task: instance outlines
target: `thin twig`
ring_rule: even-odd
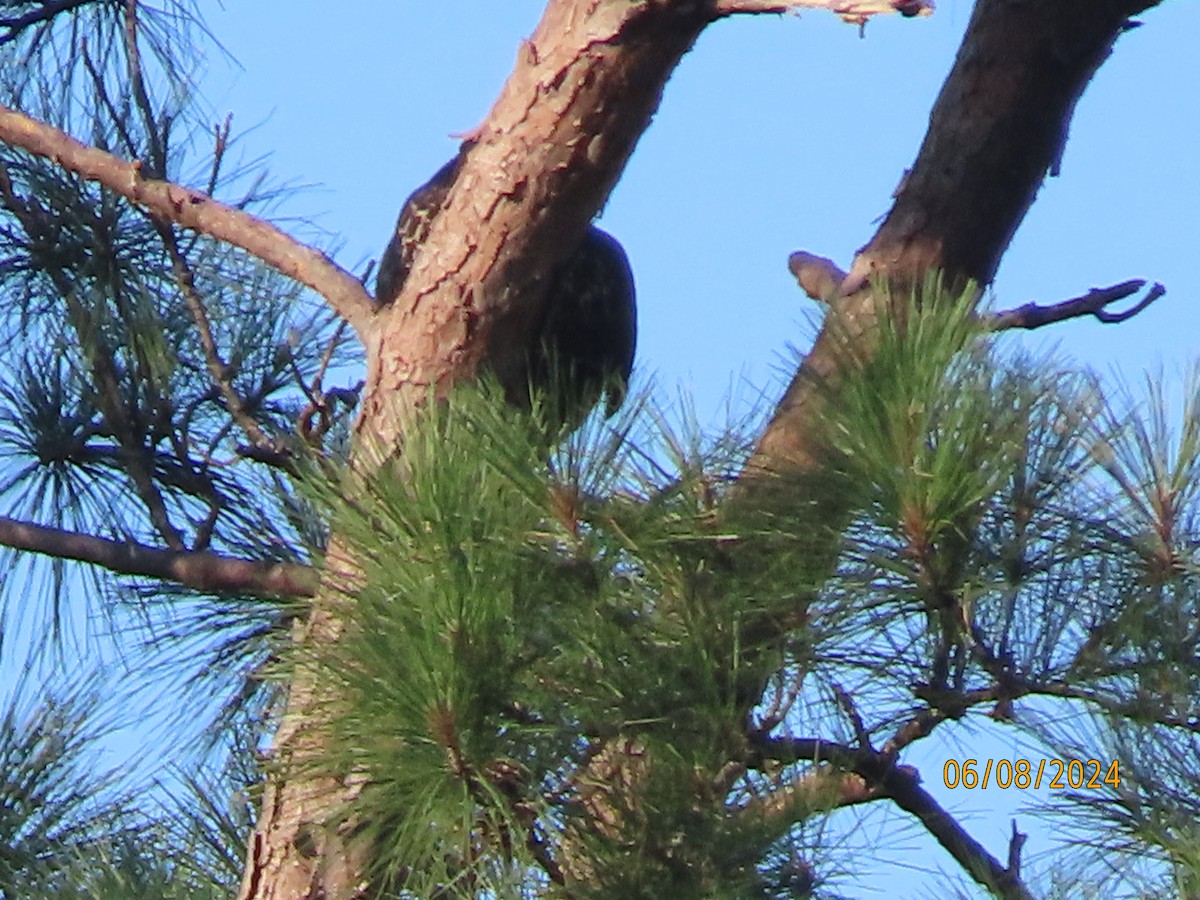
[[[124,39],[129,79],[133,90],[135,104],[142,119],[149,147],[150,166],[149,173],[154,178],[165,179],[167,174],[165,140],[158,132],[158,126],[143,74],[138,38],[137,5],[139,0],[125,0],[123,16],[124,22]]]
[[[219,182],[221,168],[228,145],[232,124],[232,114],[228,114],[222,123],[213,126],[214,138],[213,160],[209,175],[209,180],[205,192],[210,196],[214,194]]]
[[[213,333],[205,304],[196,287],[193,270],[180,246],[174,227],[171,222],[149,211],[148,217],[159,236],[171,261],[172,271],[185,303],[196,325],[207,368],[232,418],[255,446],[277,449],[271,439],[247,410],[242,398],[233,386],[230,367],[220,354]],[[143,73],[138,42],[137,0],[124,0],[124,32],[129,79],[133,87],[134,100],[147,136],[153,175],[165,178],[168,165],[165,135],[160,135]],[[216,172],[227,134],[217,130],[217,149],[209,187],[215,184]]]
[[[81,57],[85,68],[88,73],[97,96],[103,105],[127,152],[131,157],[137,155],[137,148],[123,117],[118,111],[112,101],[104,82],[103,74],[97,67],[91,57],[86,38],[80,38],[80,45]]]
[[[864,751],[874,752],[869,734],[859,713],[849,693],[839,684],[834,683],[832,687],[835,698],[852,725],[859,748]]]
[[[1134,279],[1104,288],[1095,288],[1083,295],[1047,306],[1030,303],[1014,309],[984,316],[983,320],[989,329],[994,331],[1017,328],[1032,329],[1074,318],[1091,315],[1104,324],[1114,324],[1126,321],[1142,311],[1167,292],[1161,283],[1155,283],[1143,298],[1128,310],[1118,313],[1107,311],[1108,306],[1137,292],[1146,284],[1145,279]]]
[[[196,288],[193,271],[180,249],[172,225],[152,216],[154,226],[170,258],[174,277],[185,303],[195,322],[208,371],[225,404],[229,414],[255,446],[274,447],[274,442],[262,429],[258,422],[247,410],[242,398],[234,387],[231,376],[234,371],[223,358],[216,344],[205,304]]]
[[[770,692],[771,696],[770,704],[758,719],[758,729],[768,733],[784,721],[799,698],[804,682],[804,671],[798,667],[796,672],[789,667],[773,678],[774,686]]]

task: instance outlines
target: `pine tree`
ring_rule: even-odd
[[[549,360],[516,405],[507,402],[555,310],[545,288],[595,232],[591,223],[655,110],[674,66],[703,30],[725,16],[817,5],[860,25],[876,13],[926,14],[932,4],[863,2],[550,3],[495,110],[464,146],[457,174],[386,296],[263,219],[281,190],[237,167],[231,127],[211,130],[186,64],[210,38],[192,5],[18,0],[0,6],[0,298],[8,344],[0,396],[5,473],[0,543],[11,549],[3,650],[45,633],[0,725],[0,897],[809,897],[855,888],[831,824],[838,809],[887,804],[918,821],[968,878],[997,897],[1200,893],[1196,567],[1200,374],[1188,378],[1182,405],[1159,379],[1141,393],[1015,350],[1006,332],[1086,315],[1119,324],[1163,294],[1156,284],[1126,313],[1110,308],[1145,287],[1132,281],[1051,305],[990,311],[983,289],[1061,147],[1075,101],[1145,0],[979,1],[920,153],[879,230],[848,272],[804,251],[789,260],[800,287],[826,305],[822,329],[781,402],[749,422],[711,432],[644,392],[607,420],[599,408],[577,429],[569,360]],[[1100,849],[1024,865],[1016,822],[1006,859],[995,858],[921,783],[1052,779],[1066,783],[1056,809]],[[143,701],[151,684],[177,715],[162,739],[201,730],[206,738],[148,781],[98,770],[94,755],[117,707]],[[952,760],[940,776],[909,763],[914,747],[948,728],[983,723],[1071,766]],[[77,671],[69,604],[93,592],[144,691],[129,698],[106,670]]]

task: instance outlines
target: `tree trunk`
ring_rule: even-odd
[[[357,428],[358,450],[395,446],[401,436],[405,410],[475,374],[485,362],[503,381],[520,370],[540,309],[547,275],[579,238],[605,200],[658,105],[667,79],[706,24],[716,17],[709,3],[620,3],[589,0],[551,0],[535,33],[520,48],[513,72],[485,121],[470,135],[467,155],[457,180],[395,302],[380,308],[363,332],[369,369]],[[272,748],[272,762],[281,766],[267,787],[240,894],[246,900],[353,897],[365,892],[358,849],[322,826],[330,813],[352,797],[355,787],[305,773],[304,761],[319,758],[323,750],[311,727],[314,705],[328,698],[310,676],[299,673]],[[296,637],[300,642],[335,640],[339,629],[328,590],[317,596],[309,623]]]

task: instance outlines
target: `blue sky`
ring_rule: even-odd
[[[640,310],[639,369],[670,389],[679,383],[694,393],[701,414],[716,417],[725,395],[777,394],[796,348],[811,339],[814,307],[795,286],[785,266],[788,253],[799,248],[832,257],[847,268],[856,249],[869,239],[923,136],[933,100],[952,62],[972,7],[964,0],[945,0],[931,19],[876,19],[863,38],[828,14],[748,17],[720,22],[706,32],[668,85],[661,108],[604,211],[602,223],[626,245],[637,278]],[[402,199],[455,151],[454,139],[483,119],[541,10],[541,0],[357,3],[354,14],[333,14],[323,1],[230,3],[209,24],[244,69],[232,73],[216,58],[203,84],[217,112],[234,111],[237,127],[262,123],[244,139],[247,154],[269,152],[276,177],[317,185],[288,199],[284,212],[311,220],[341,242],[340,262],[357,268],[385,245]],[[998,306],[1054,301],[1135,276],[1164,282],[1170,293],[1155,306],[1121,327],[1075,322],[1039,333],[1027,342],[1105,371],[1116,366],[1128,375],[1162,364],[1170,375],[1191,359],[1200,325],[1200,275],[1197,270],[1200,110],[1195,99],[1200,67],[1193,43],[1200,32],[1200,4],[1169,0],[1144,17],[1145,26],[1124,36],[1079,105],[1059,178],[1049,180],[1005,258],[994,287]],[[854,878],[841,884],[855,896],[927,897],[937,870],[956,872],[953,863],[914,826],[879,810],[839,813],[834,827],[847,830],[846,848],[875,847],[887,863],[854,852]],[[1011,814],[1024,797],[1015,791],[950,792],[939,785],[946,758],[1033,755],[1005,734],[980,744],[980,731],[969,721],[910,759],[924,768],[927,786],[998,856],[1004,858]],[[1053,836],[1022,815],[1021,827],[1034,833],[1026,848],[1026,870],[1038,870]]]
[[[640,307],[639,367],[665,384],[688,383],[706,409],[744,378],[755,390],[776,383],[790,344],[804,346],[813,306],[795,286],[785,266],[789,251],[805,248],[848,265],[856,249],[868,240],[924,133],[931,104],[952,62],[971,9],[966,0],[945,0],[931,19],[875,19],[863,38],[829,14],[742,17],[717,23],[706,32],[667,87],[664,102],[604,212],[603,225],[622,240],[636,269]],[[217,58],[201,83],[218,113],[235,112],[235,127],[257,126],[244,143],[251,156],[270,151],[274,175],[316,187],[289,200],[286,213],[310,218],[342,242],[341,262],[353,266],[381,252],[403,198],[456,150],[454,138],[484,118],[512,64],[520,39],[534,30],[541,0],[357,3],[358,16],[329,15],[327,4],[303,0],[258,3],[232,4],[209,20],[217,36],[244,67],[234,80]],[[1122,40],[1079,105],[1060,178],[1049,180],[1006,257],[995,285],[998,303],[1049,302],[1132,277],[1162,280],[1170,292],[1156,307],[1121,328],[1076,322],[1044,333],[1074,358],[1102,368],[1116,363],[1129,370],[1187,359],[1199,319],[1200,276],[1193,264],[1200,168],[1194,164],[1199,112],[1194,96],[1200,68],[1192,43],[1200,25],[1197,5],[1168,0]]]
[[[810,340],[816,307],[797,289],[785,266],[788,253],[799,248],[832,257],[845,267],[873,232],[924,133],[931,104],[952,62],[971,10],[967,0],[945,0],[931,19],[876,19],[861,40],[856,29],[822,13],[729,19],[708,29],[667,87],[664,102],[604,212],[603,225],[623,241],[635,269],[640,305],[639,370],[669,389],[681,384],[693,393],[702,414],[714,417],[731,389],[744,397],[778,393],[794,352]],[[196,81],[218,119],[231,112],[247,159],[267,153],[275,179],[311,186],[288,197],[278,211],[290,231],[335,242],[340,263],[357,270],[385,246],[403,198],[455,152],[454,134],[468,131],[485,116],[543,5],[542,0],[360,1],[334,9],[326,0],[257,0],[207,9],[209,26],[239,66],[215,51],[197,64]],[[1191,359],[1200,323],[1200,275],[1197,271],[1200,114],[1194,91],[1200,84],[1200,4],[1167,0],[1121,41],[1080,104],[1059,179],[1049,180],[1003,262],[995,287],[998,306],[1058,300],[1132,277],[1163,281],[1169,292],[1157,305],[1121,327],[1073,322],[1028,339],[1104,371],[1118,365],[1127,375],[1161,364],[1171,373]],[[969,722],[952,738],[912,759],[926,770],[926,785],[961,815],[995,855],[1004,856],[1014,791],[969,794],[939,789],[946,757],[1027,755],[995,741],[980,745]],[[854,859],[870,877],[843,885],[856,896],[927,897],[931,871],[955,867],[911,825],[887,849],[888,866]],[[881,819],[872,811],[850,839],[875,847]],[[1026,849],[1029,866],[1049,847],[1049,834],[1037,830]],[[847,812],[836,820],[844,826],[860,814]]]

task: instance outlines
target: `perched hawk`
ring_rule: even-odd
[[[632,369],[636,342],[636,299],[632,273],[625,251],[614,237],[591,225],[576,249],[551,274],[543,316],[527,356],[525,383],[541,395],[556,421],[578,425],[603,394],[607,395],[607,414],[612,415],[623,401]],[[395,232],[380,261],[375,294],[382,304],[397,297],[435,218],[440,212],[466,155],[461,152],[407,198],[399,217]],[[511,402],[528,407],[530,400],[528,391],[507,386]]]

